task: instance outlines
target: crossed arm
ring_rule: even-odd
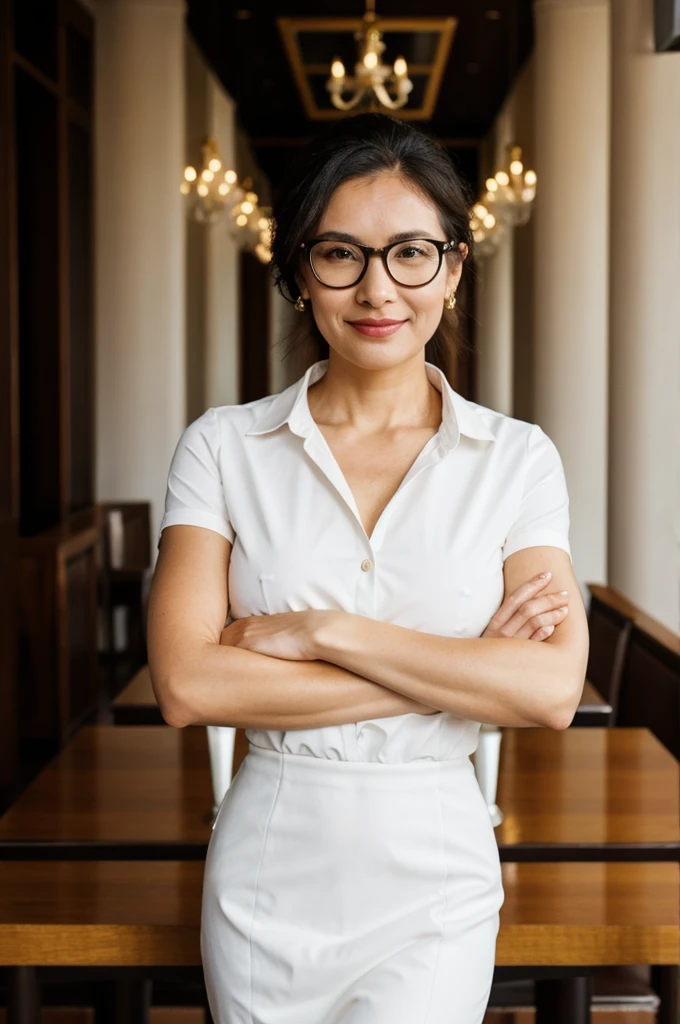
[[[302,729],[412,713],[431,714],[442,709],[463,718],[503,725],[565,727],[571,722],[582,692],[588,648],[586,615],[568,555],[555,547],[526,548],[511,555],[504,564],[506,595],[543,570],[551,570],[554,588],[569,591],[569,616],[542,642],[498,636],[470,639],[448,638],[341,612],[292,613],[280,616],[254,616],[226,628],[234,633],[230,642],[221,642],[228,604],[227,573],[231,545],[217,533],[199,527],[171,525],[164,532],[149,602],[148,629],[149,664],[153,686],[164,717],[170,725],[211,724],[273,729]]]

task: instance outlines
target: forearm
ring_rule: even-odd
[[[365,676],[404,695],[461,718],[507,726],[545,726],[563,728],[570,723],[583,683],[576,668],[567,661],[563,651],[546,641],[540,643],[514,638],[453,638],[430,634],[362,616],[344,614],[331,617],[316,637],[315,648],[318,657]]]
[[[218,725],[279,730],[292,730],[337,725],[412,713],[433,714],[434,709],[405,694],[398,693],[349,669],[323,661],[294,661],[275,658],[240,648],[206,641],[195,649],[178,667],[176,676],[163,687],[166,698],[161,709],[169,724],[181,727],[188,725]]]

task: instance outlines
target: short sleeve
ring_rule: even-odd
[[[547,545],[562,548],[571,556],[569,537],[569,501],[565,475],[560,455],[554,443],[537,424],[533,424],[530,432],[521,499],[515,520],[508,533],[503,549],[503,560],[511,554],[526,547]]]
[[[232,543],[236,534],[229,519],[219,462],[220,448],[219,425],[216,412],[212,407],[187,427],[181,436],[171,461],[168,477],[164,513],[159,529],[157,541],[159,546],[163,529],[168,526],[183,524],[204,527],[219,533]]]

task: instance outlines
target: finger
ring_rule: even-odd
[[[532,634],[529,638],[530,640],[539,641],[546,639],[553,633],[555,629],[554,625],[547,626],[541,627]]]
[[[569,599],[568,592],[562,591],[548,594],[540,594],[524,602],[517,611],[514,617],[517,621],[508,620],[508,624],[518,629],[532,618],[540,614],[550,612],[568,604]]]
[[[506,623],[526,601],[542,590],[550,582],[551,572],[546,572],[522,584],[508,596],[493,617],[494,626],[498,628]]]
[[[523,622],[520,617],[514,629],[512,620],[504,627],[502,631],[504,635],[516,638],[530,638],[533,633],[539,628],[547,626],[556,626],[565,619],[568,613],[568,606],[565,605],[533,616]]]

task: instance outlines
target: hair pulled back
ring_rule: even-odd
[[[278,291],[290,302],[295,302],[300,293],[294,274],[300,270],[300,244],[312,236],[336,189],[351,179],[372,176],[384,171],[397,172],[435,207],[447,238],[466,243],[471,255],[473,243],[468,214],[473,199],[468,187],[460,177],[448,153],[438,141],[419,128],[386,114],[373,112],[357,114],[334,122],[312,138],[300,152],[287,173],[273,205],[272,258],[270,265]],[[315,323],[312,311],[308,307],[288,338],[287,355],[294,353],[305,365],[328,357],[329,345]],[[440,324],[425,348],[425,358],[447,371],[460,346],[458,312],[443,310]],[[462,260],[456,252],[444,257],[448,260]]]

